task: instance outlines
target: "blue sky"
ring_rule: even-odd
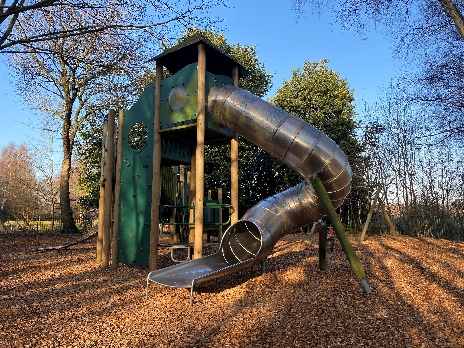
[[[382,87],[399,74],[400,63],[392,58],[388,40],[378,32],[364,33],[363,38],[354,32],[342,31],[330,14],[317,15],[310,13],[298,19],[292,8],[290,0],[271,2],[267,0],[255,0],[251,1],[235,0],[229,2],[233,7],[215,11],[215,13],[224,19],[224,34],[229,44],[256,45],[259,61],[264,63],[267,71],[275,74],[272,81],[274,86],[266,98],[274,95],[285,79],[291,78],[291,70],[303,66],[304,60],[312,61],[328,59],[330,69],[340,73],[341,78],[346,78],[351,88],[355,89],[355,103],[359,113],[363,108],[364,103],[374,103]],[[20,96],[16,95],[7,67],[0,62],[0,78],[3,82],[0,91],[0,103],[2,110],[0,133],[0,149],[12,142],[17,144],[34,142],[42,137],[38,129],[43,127],[38,116],[29,110]]]

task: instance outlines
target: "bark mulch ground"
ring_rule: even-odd
[[[280,240],[269,257],[266,274],[262,275],[259,265],[235,274],[200,285],[193,306],[189,305],[189,291],[158,286],[154,284],[149,287],[149,299],[145,298],[147,268],[123,266],[116,269],[102,270],[95,262],[95,238],[74,246],[67,250],[31,251],[38,247],[63,244],[77,237],[54,234],[1,234],[0,239],[0,347],[455,347],[464,348],[464,242],[403,237],[397,241],[389,237],[370,237],[362,245],[351,235],[352,242],[365,268],[372,294],[366,295],[354,277],[345,256],[337,244],[334,253],[330,253],[326,272],[318,269],[317,235],[291,234]],[[160,268],[172,264],[168,250],[163,250],[159,262]]]

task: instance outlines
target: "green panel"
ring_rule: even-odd
[[[153,166],[152,156],[153,150],[153,140],[154,129],[153,125],[154,105],[154,85],[150,85],[142,94],[138,101],[129,110],[125,111],[122,138],[123,143],[122,150],[121,180],[118,248],[118,262],[125,264],[131,264],[147,266],[149,258],[149,241],[151,217],[151,190]],[[134,149],[129,143],[129,134],[134,125],[142,122],[146,127],[147,142],[144,147]],[[134,139],[139,141],[140,135]]]
[[[197,100],[198,72],[197,67],[197,63],[192,63],[182,69],[174,75],[163,80],[162,83],[160,112],[160,130],[164,131],[170,129],[185,127],[196,124]],[[218,85],[232,84],[233,80],[229,77],[214,74],[207,72],[206,77],[206,93],[208,94],[211,88]],[[206,128],[212,129],[230,136],[234,133],[226,127],[220,127],[207,113],[206,122]],[[174,93],[173,92],[178,90],[182,90],[185,92]]]
[[[160,130],[169,129],[192,124],[196,120],[197,102],[197,84],[198,78],[197,63],[193,63],[185,67],[172,76],[162,80],[160,115]],[[170,104],[169,99],[174,87],[184,87],[187,94],[185,104],[179,109],[175,111]]]

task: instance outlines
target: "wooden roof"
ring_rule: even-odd
[[[205,43],[206,57],[206,70],[211,73],[218,75],[231,76],[233,66],[239,66],[239,77],[246,75],[246,70],[243,66],[228,55],[224,53],[210,41],[200,34],[198,34],[188,38],[176,45],[167,49],[162,53],[150,60],[165,67],[173,74],[190,64],[198,61],[198,43]]]

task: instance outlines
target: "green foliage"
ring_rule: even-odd
[[[229,44],[223,34],[217,34],[210,30],[201,30],[197,28],[190,28],[185,34],[183,38],[178,41],[180,41],[198,34],[200,34],[210,41],[225,54],[234,59],[246,68],[247,74],[239,80],[239,87],[248,90],[258,96],[262,97],[272,88],[272,84],[271,80],[274,74],[267,73],[265,69],[264,63],[259,63],[257,55],[257,46],[250,46],[238,44]]]
[[[277,92],[275,97],[271,98],[271,102],[277,106],[290,113],[301,118],[322,131],[340,145],[342,149],[347,150],[353,147],[356,142],[354,135],[356,127],[354,120],[354,91],[350,89],[347,80],[340,78],[339,74],[330,70],[327,65],[329,60],[322,60],[319,62],[304,62],[303,68],[292,70],[292,79],[284,81],[283,85]]]
[[[78,200],[79,205],[86,210],[98,208],[100,185],[101,161],[102,135],[103,124],[104,120],[103,117],[92,117],[82,126],[76,148],[77,148],[77,161],[79,165],[79,180],[80,196]]]
[[[357,126],[354,120],[355,114],[353,102],[354,98],[354,91],[350,88],[346,79],[340,78],[340,74],[328,69],[328,60],[322,60],[318,62],[312,62],[305,61],[302,68],[292,70],[292,78],[284,82],[270,102],[295,116],[299,117],[319,129],[336,142],[347,155],[354,174],[353,181],[353,191],[342,210],[351,214],[357,214],[355,207],[360,205],[349,201],[353,198],[362,199],[356,189],[363,184],[363,170],[361,153],[362,149],[355,135]],[[285,189],[298,183],[301,179],[292,171],[279,163],[274,165],[275,173],[279,178],[279,189]],[[347,221],[351,220],[348,216],[344,216]]]

